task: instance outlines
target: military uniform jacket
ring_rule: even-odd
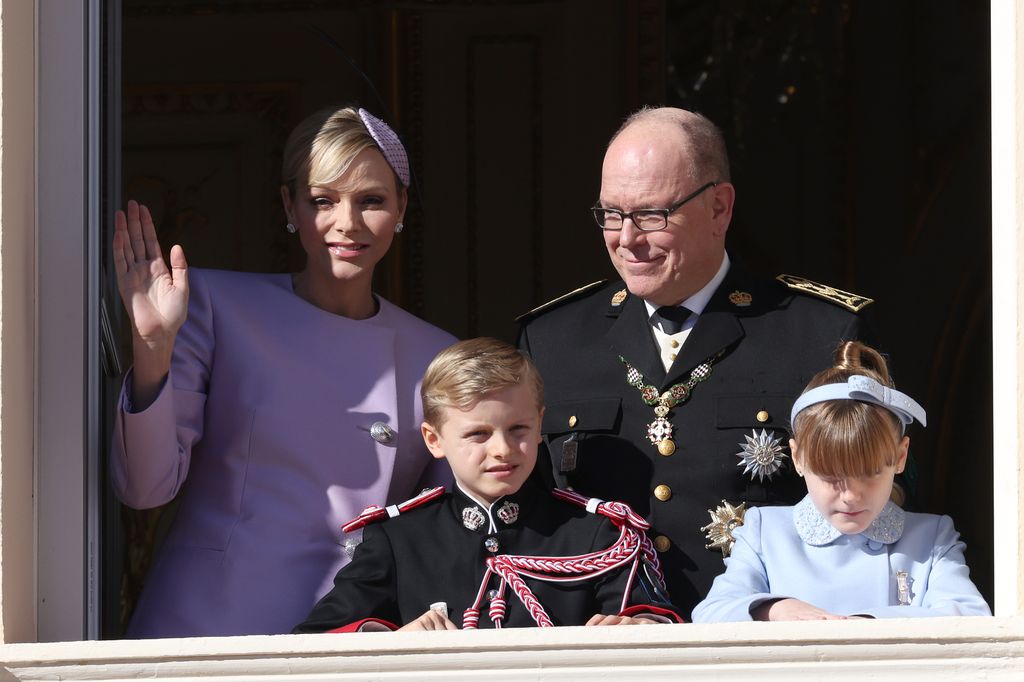
[[[670,597],[687,618],[692,607],[707,593],[714,577],[723,570],[721,551],[709,548],[702,528],[712,520],[708,512],[726,500],[733,504],[794,504],[806,492],[791,467],[786,446],[782,469],[764,480],[745,472],[740,454],[748,436],[763,432],[788,447],[788,421],[792,403],[814,374],[830,366],[833,352],[840,341],[863,338],[860,317],[841,306],[791,289],[774,280],[753,277],[734,263],[693,327],[669,371],[665,372],[642,299],[626,294],[623,281],[606,283],[524,319],[518,344],[536,363],[544,379],[547,405],[542,427],[558,486],[570,486],[583,495],[625,501],[653,524],[649,533],[659,551]],[[654,410],[628,382],[622,356],[661,392],[687,379],[696,366],[717,355],[708,378],[694,387],[688,400],[669,411],[676,451],[664,457],[648,439],[647,427],[655,418]]]
[[[619,531],[607,518],[555,498],[537,484],[527,483],[519,492],[496,501],[490,508],[498,511],[506,501],[519,505],[518,517],[507,524],[494,514],[495,533],[486,521],[474,531],[462,521],[466,508],[476,508],[486,519],[489,512],[459,490],[396,517],[365,527],[351,563],[338,572],[332,590],[319,601],[305,621],[293,630],[297,633],[323,632],[348,626],[365,619],[377,619],[399,627],[420,617],[436,602],[446,602],[449,619],[462,628],[464,611],[475,602],[486,570],[485,559],[493,554],[484,546],[489,537],[497,540],[499,553],[552,557],[565,557],[603,550],[619,538]],[[526,582],[555,625],[583,625],[593,614],[631,614],[645,611],[673,616],[662,608],[643,606],[658,601],[648,592],[646,580],[637,579],[626,603],[640,608],[622,608],[624,586],[627,582],[629,565],[591,580],[549,584],[526,576]],[[537,625],[515,594],[506,587],[507,614],[501,627],[527,627]],[[495,627],[488,615],[489,598],[480,605],[479,629]],[[501,579],[492,575],[486,590],[496,589]]]

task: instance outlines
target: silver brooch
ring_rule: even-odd
[[[354,555],[356,548],[360,544],[361,540],[354,538],[346,538],[343,544],[343,550],[346,556],[351,559]]]
[[[484,545],[487,550],[492,553],[496,553],[499,549],[499,541],[494,537],[489,537],[485,540]]]
[[[478,507],[472,506],[463,509],[462,516],[463,525],[468,529],[474,531],[479,529],[484,523],[486,519],[482,511]]]
[[[766,477],[770,479],[782,466],[784,460],[787,456],[784,452],[784,446],[780,445],[781,437],[775,437],[774,431],[769,433],[766,429],[762,429],[759,434],[754,428],[751,435],[745,435],[746,443],[739,443],[743,450],[736,455],[741,458],[741,462],[736,465],[745,467],[743,473],[751,473],[751,481],[756,476],[762,483]]]
[[[895,574],[897,583],[898,599],[899,605],[904,606],[912,604],[911,585],[912,580],[907,571],[898,570]]]
[[[381,444],[391,444],[395,439],[396,434],[390,426],[383,422],[377,421],[372,424],[370,428],[370,434],[372,439]]]
[[[507,525],[514,524],[518,519],[520,507],[516,502],[505,501],[497,511],[497,515],[500,520]]]

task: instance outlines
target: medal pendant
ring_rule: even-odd
[[[668,420],[659,415],[654,421],[649,424],[647,431],[648,438],[652,444],[657,446],[664,441],[671,441],[673,433],[673,426]]]
[[[657,417],[663,418],[667,416],[670,410],[669,406],[663,405],[659,405],[654,408],[654,412]]]

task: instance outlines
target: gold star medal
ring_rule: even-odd
[[[701,528],[710,544],[706,545],[706,549],[718,549],[722,552],[723,558],[730,556],[733,547],[735,543],[735,539],[732,533],[734,529],[743,524],[746,508],[746,502],[741,503],[736,507],[722,499],[722,504],[714,510],[708,510],[712,522]]]

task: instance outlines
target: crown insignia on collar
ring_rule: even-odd
[[[509,501],[505,501],[497,511],[498,518],[506,525],[512,525],[518,520],[520,509],[519,504]]]
[[[751,305],[753,299],[752,295],[748,292],[736,290],[729,294],[728,299],[732,304],[738,307],[747,307]]]
[[[462,510],[462,520],[464,527],[473,531],[478,530],[485,522],[486,518],[481,510],[475,506],[468,506]]]

